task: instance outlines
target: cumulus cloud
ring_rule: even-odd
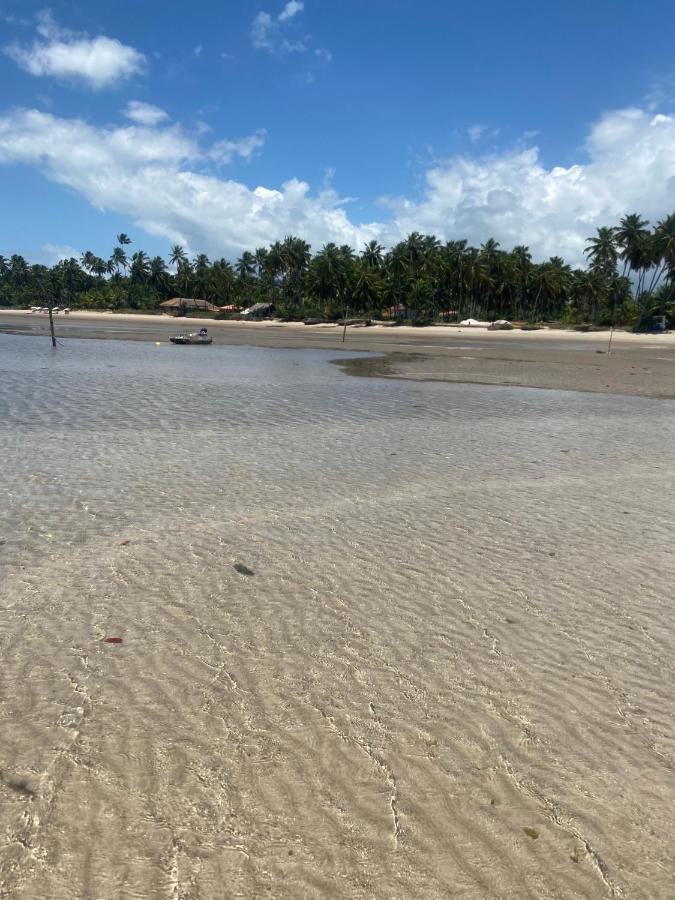
[[[16,62],[20,67],[34,76],[84,82],[88,86],[96,90],[111,87],[144,70],[146,59],[139,51],[116,40],[103,36],[92,38],[74,33],[59,27],[49,11],[43,11],[38,18],[37,33],[41,37],[28,47],[13,44],[4,48],[4,53]]]
[[[0,164],[26,164],[40,170],[48,179],[78,192],[97,208],[127,215],[147,232],[216,255],[236,255],[246,248],[266,243],[275,235],[291,233],[308,234],[316,244],[331,240],[358,246],[378,233],[372,228],[352,224],[339,204],[340,198],[330,189],[313,196],[306,182],[292,178],[277,189],[249,186],[202,171],[205,165],[216,156],[220,161],[237,155],[247,159],[262,145],[263,132],[238,141],[222,142],[205,149],[178,127],[150,127],[97,128],[77,119],[64,119],[35,110],[17,110],[0,118]]]
[[[168,119],[169,117],[167,113],[158,107],[151,104],[139,101],[130,101],[122,113],[129,119],[141,125],[150,126],[155,126]]]
[[[477,244],[492,236],[508,247],[522,243],[528,244],[539,258],[559,254],[576,263],[583,263],[583,249],[587,237],[601,224],[614,224],[622,214],[637,210],[653,220],[675,209],[675,116],[656,115],[641,109],[631,108],[607,113],[591,128],[585,146],[587,160],[569,167],[544,167],[538,149],[532,146],[478,158],[455,157],[427,171],[424,197],[417,203],[401,197],[383,201],[394,217],[398,234],[413,230],[431,232],[447,238],[465,237]]]
[[[637,211],[654,221],[675,209],[675,117],[632,108],[608,113],[590,128],[583,161],[568,167],[544,166],[536,146],[524,146],[487,156],[451,158],[428,169],[422,198],[390,197],[382,202],[388,213],[378,222],[358,223],[349,218],[342,199],[327,181],[317,194],[300,178],[290,179],[277,188],[249,185],[213,173],[208,167],[237,158],[248,159],[262,147],[264,131],[238,140],[221,141],[205,148],[178,126],[142,125],[100,129],[79,120],[61,118],[35,110],[18,110],[0,117],[0,164],[25,164],[41,171],[47,178],[78,192],[97,208],[126,215],[147,232],[209,253],[231,256],[294,232],[316,247],[329,240],[358,247],[373,237],[389,245],[412,231],[431,233],[443,239],[464,238],[477,245],[494,236],[506,249],[521,243],[529,245],[536,259],[560,254],[573,263],[582,264],[585,241],[599,225],[614,224],[623,213]]]

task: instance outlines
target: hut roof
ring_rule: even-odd
[[[189,298],[180,298],[176,297],[165,301],[159,304],[163,308],[172,308],[199,309],[217,312],[220,308],[206,300]]]
[[[244,310],[242,315],[263,315],[273,310],[274,308],[274,304],[269,302],[259,302]]]

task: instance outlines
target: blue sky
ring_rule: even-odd
[[[475,4],[421,0],[208,2],[54,2],[49,6],[24,0],[0,0],[0,183],[6,214],[0,221],[0,252],[49,261],[70,249],[108,254],[117,231],[124,230],[149,252],[166,253],[170,242],[232,258],[242,249],[296,233],[318,246],[328,239],[358,245],[373,236],[388,244],[414,229],[481,242],[493,235],[506,246],[528,242],[538,257],[559,252],[578,262],[585,237],[624,212],[638,210],[655,219],[675,209],[675,71],[671,51],[675,4],[646,0],[637,8],[630,2],[486,2]]]

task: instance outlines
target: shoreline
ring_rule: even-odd
[[[303,324],[272,321],[253,322],[94,312],[77,312],[55,318],[56,337],[147,341],[167,346],[169,335],[208,326],[215,345],[358,351],[378,355],[346,360],[335,360],[347,374],[357,376],[549,389],[668,399],[675,399],[675,334],[637,334],[614,331],[611,356],[606,353],[610,332],[578,332],[559,329],[490,331],[483,327],[431,326],[393,326],[347,327],[346,341],[342,343],[342,325],[307,326]],[[15,310],[0,310],[0,332],[18,335],[48,336],[48,317]]]
[[[300,321],[286,322],[277,319],[249,320],[222,320],[198,317],[176,317],[163,314],[137,313],[108,313],[100,311],[74,311],[65,316],[59,313],[54,316],[55,325],[80,321],[101,324],[104,329],[110,323],[133,324],[147,326],[153,325],[163,328],[170,324],[172,330],[183,331],[193,326],[236,331],[254,329],[264,331],[271,329],[309,334],[322,333],[342,336],[343,325],[329,323],[314,325],[306,325]],[[347,325],[347,334],[352,335],[358,333],[452,338],[461,335],[463,340],[479,337],[483,340],[504,341],[523,339],[538,341],[557,340],[566,338],[592,343],[608,343],[610,331],[609,327],[599,331],[578,331],[573,328],[543,326],[536,330],[522,330],[516,327],[511,330],[489,330],[486,326],[434,325],[418,326],[404,325],[374,324],[369,326]],[[613,332],[612,343],[643,345],[648,343],[675,348],[675,332],[639,334],[618,329]],[[48,316],[19,309],[0,309],[0,330],[4,330],[2,319],[6,317],[37,324],[48,323]],[[112,336],[106,333],[105,338]]]

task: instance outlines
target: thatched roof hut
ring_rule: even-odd
[[[206,300],[187,298],[179,298],[177,297],[160,303],[160,307],[164,309],[204,310],[215,312],[219,311],[219,307]]]
[[[241,312],[243,316],[260,317],[270,315],[274,310],[274,304],[269,302],[260,302],[254,304]]]

